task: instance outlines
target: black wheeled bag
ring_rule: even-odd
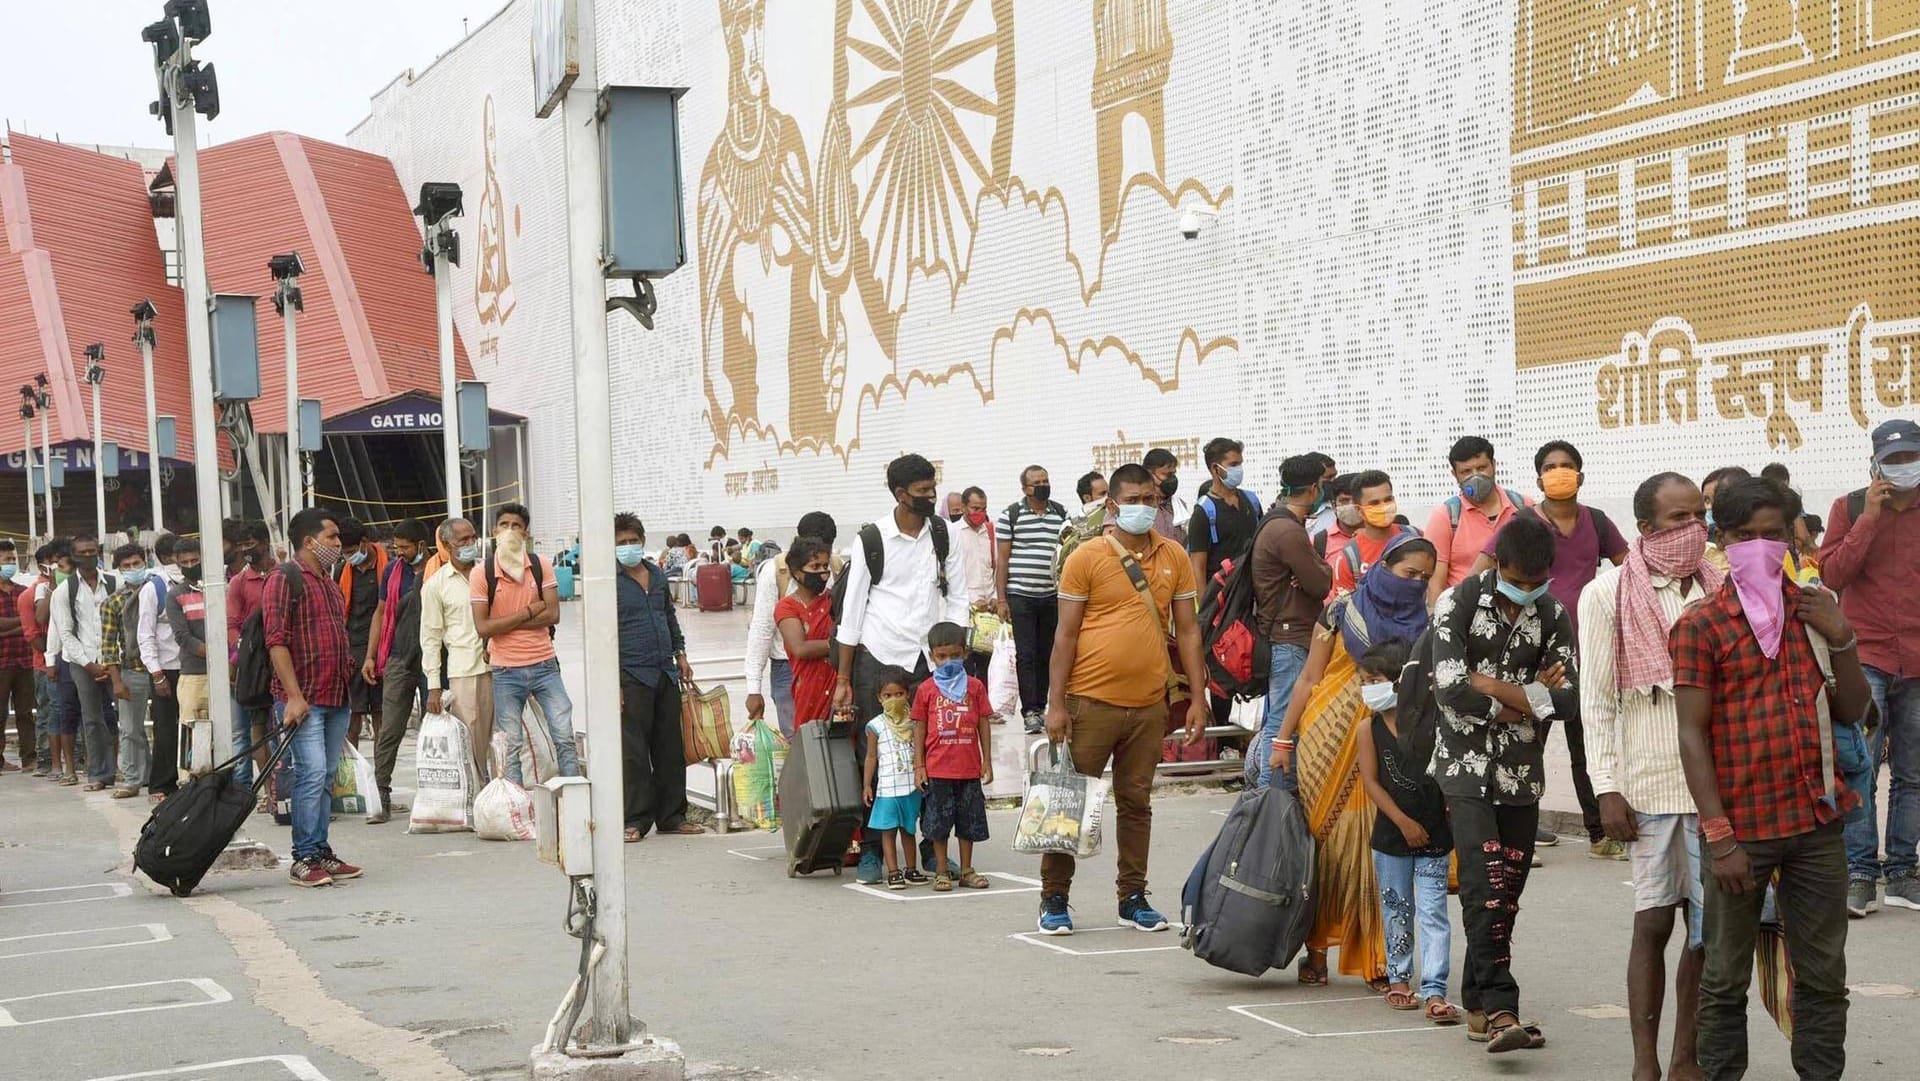
[[[252,785],[238,784],[233,767],[253,751],[252,746],[206,773],[191,779],[155,808],[143,827],[134,850],[134,865],[154,881],[170,889],[175,896],[189,896],[254,809],[257,791],[285,755],[293,740],[288,735]]]
[[[803,723],[794,733],[778,784],[778,798],[790,878],[829,868],[837,875],[842,872],[843,858],[864,821],[866,813],[851,736],[854,724],[849,721]]]
[[[1312,888],[1317,847],[1297,795],[1270,785],[1244,792],[1229,813],[1226,822],[1194,868],[1182,892],[1183,945],[1197,957],[1217,967],[1253,976],[1290,964],[1310,933],[1316,912]]]

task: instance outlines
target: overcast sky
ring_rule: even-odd
[[[367,113],[369,97],[408,68],[421,71],[461,40],[463,17],[472,31],[507,4],[507,0],[211,0],[213,34],[195,54],[217,68],[222,110],[217,120],[200,124],[201,142],[223,142],[270,130],[286,130],[336,142]],[[162,126],[146,109],[156,95],[150,47],[139,39],[141,28],[160,17],[164,0],[0,0],[5,6],[6,62],[0,65],[0,114],[12,129],[73,142],[159,147],[169,142]]]

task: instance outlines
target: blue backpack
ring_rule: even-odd
[[[1217,546],[1219,542],[1217,519],[1217,498],[1210,493],[1201,497],[1201,503],[1209,523],[1210,546]],[[1245,498],[1250,506],[1252,518],[1257,521],[1265,515],[1259,498],[1256,493],[1249,490],[1241,490],[1240,494]]]

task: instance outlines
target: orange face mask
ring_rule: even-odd
[[[1541,474],[1540,483],[1543,492],[1548,499],[1559,501],[1573,498],[1580,488],[1580,472],[1570,466],[1557,466]]]
[[[1361,509],[1367,524],[1375,528],[1384,528],[1393,524],[1398,513],[1397,508],[1397,502],[1391,502],[1369,505]]]

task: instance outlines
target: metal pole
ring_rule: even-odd
[[[443,243],[435,243],[434,272],[438,327],[438,341],[442,402],[443,466],[446,480],[447,518],[460,517],[462,513],[463,491],[459,441],[456,372],[453,333],[451,269]],[[452,231],[451,223],[444,219],[434,226],[434,231],[444,236]]]
[[[293,515],[302,509],[302,500],[295,494],[299,472],[299,390],[296,345],[295,305],[287,294],[286,284],[292,279],[283,279],[281,283],[286,375],[285,402],[286,406],[285,499],[286,511],[282,537],[287,535]]]
[[[525,475],[526,470],[525,433],[526,423],[523,419],[514,425],[516,464],[514,502],[529,504]]]
[[[490,458],[491,460],[491,450],[480,452],[480,482],[479,505],[480,520],[486,521],[492,500]]]
[[[612,432],[605,277],[601,249],[603,215],[596,99],[598,91],[593,0],[578,0],[577,9],[579,76],[563,100],[572,347],[574,355],[578,521],[585,649],[586,718],[595,895],[598,906],[596,925],[607,947],[592,980],[593,1044],[615,1047],[644,1036],[646,1027],[629,1014],[629,954],[627,936],[625,860],[620,827],[623,820],[623,774],[619,711],[617,610],[614,583]]]
[[[43,393],[39,411],[41,434],[41,442],[44,479],[43,485],[45,502],[44,513],[47,534],[50,538],[56,536],[54,521],[54,500],[51,473],[50,433],[49,428],[50,399]]]
[[[192,406],[192,436],[200,540],[203,557],[206,665],[209,689],[208,702],[216,758],[232,745],[231,704],[227,632],[226,565],[222,558],[222,488],[219,466],[217,416],[211,377],[210,313],[202,230],[194,103],[179,82],[178,73],[188,61],[191,43],[183,43],[169,71],[168,90],[173,100],[177,170],[176,211],[183,277]]]
[[[106,535],[105,518],[105,466],[102,460],[102,438],[100,408],[100,382],[96,381],[92,383],[92,432],[96,512],[96,534],[103,542]]]
[[[27,482],[26,487],[29,516],[29,545],[35,543],[39,535],[38,520],[38,509],[31,488],[34,466],[32,413],[26,413],[24,419],[25,434],[23,444],[23,454],[26,465]]]
[[[157,415],[153,359],[154,339],[150,320],[142,320],[137,332],[143,360],[150,496],[152,516],[152,527],[156,535],[163,531],[162,510],[161,464],[157,441]]]

